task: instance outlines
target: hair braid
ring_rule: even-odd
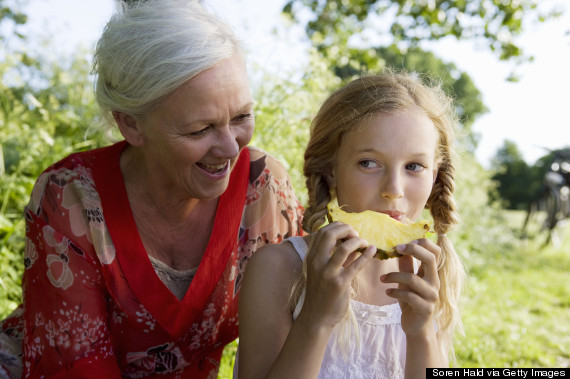
[[[324,178],[321,175],[313,174],[307,178],[306,183],[309,195],[308,204],[305,210],[302,226],[306,232],[310,233],[317,230],[326,220],[326,206],[331,200],[331,196],[329,187]]]
[[[437,234],[442,235],[453,229],[459,222],[459,218],[457,214],[455,201],[453,195],[455,188],[455,183],[454,178],[455,170],[453,166],[448,160],[444,160],[439,167],[438,175],[433,187],[432,192],[426,206],[430,211],[435,223],[434,228]]]
[[[440,166],[437,178],[426,206],[430,211],[434,220],[434,228],[438,236],[437,242],[441,249],[441,253],[438,264],[438,274],[440,282],[439,299],[436,309],[438,316],[438,333],[449,334],[458,327],[461,332],[461,321],[459,313],[458,303],[465,276],[463,265],[455,251],[451,241],[447,238],[446,233],[454,228],[459,222],[459,218],[456,212],[456,206],[453,196],[455,186],[454,177],[455,170],[449,159],[444,159]],[[453,345],[449,347],[453,358]]]

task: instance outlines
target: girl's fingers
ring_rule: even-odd
[[[434,312],[435,306],[435,302],[426,301],[423,297],[416,293],[406,290],[393,288],[386,291],[387,295],[396,299],[400,302],[406,303],[418,313],[422,314],[429,314]]]
[[[333,253],[330,257],[330,264],[335,268],[339,269],[347,264],[347,261],[354,252],[359,249],[364,249],[368,247],[368,243],[364,239],[358,238],[351,238],[345,241],[344,241],[335,248]]]
[[[341,275],[351,280],[360,272],[366,263],[370,261],[373,257],[377,250],[376,246],[370,245],[362,252],[362,254],[352,262],[344,267],[344,269]]]
[[[423,238],[405,245],[399,245],[396,250],[402,255],[407,256],[414,257],[420,261],[421,265],[418,274],[427,281],[433,284],[439,283],[439,278],[437,272],[437,263],[442,249],[436,244],[433,241]],[[412,272],[409,267],[403,271],[401,266],[401,271]]]
[[[358,234],[349,225],[338,222],[334,222],[327,225],[322,228],[316,233],[311,242],[310,249],[308,253],[308,259],[311,260],[315,259],[324,264],[330,257],[330,253],[337,244],[339,239],[358,237]]]
[[[400,293],[407,292],[417,294],[422,298],[429,302],[436,302],[439,297],[438,293],[439,281],[436,286],[414,274],[403,272],[394,272],[383,275],[380,280],[385,283],[395,283],[399,284],[398,289]]]

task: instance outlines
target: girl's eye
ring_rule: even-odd
[[[373,168],[378,167],[378,165],[375,161],[371,160],[361,160],[359,163],[361,167],[366,168]]]
[[[412,163],[407,165],[406,164],[406,169],[409,170],[416,172],[418,172],[423,170],[427,167],[423,165],[418,163]]]

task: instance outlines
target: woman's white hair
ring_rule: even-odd
[[[136,117],[143,116],[152,110],[153,106],[197,74],[212,67],[235,54],[242,54],[241,44],[229,26],[201,6],[197,0],[137,0],[139,1],[118,2],[117,10],[106,26],[97,44],[93,62],[93,72],[96,76],[95,93],[104,117],[110,121],[113,110]]]

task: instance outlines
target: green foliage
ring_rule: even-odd
[[[516,144],[512,141],[506,140],[501,148],[498,149],[492,161],[493,179],[497,184],[496,191],[491,191],[490,193],[492,200],[501,201],[506,208],[513,209],[526,210],[544,182],[545,173],[550,170],[552,162],[557,154],[564,154],[564,156],[570,156],[570,148],[560,149],[551,151],[542,157],[533,165],[528,165],[524,159]]]
[[[256,128],[252,144],[269,152],[282,162],[289,171],[295,191],[302,203],[306,204],[306,193],[305,180],[303,174],[303,155],[309,136],[310,124],[320,105],[330,93],[340,85],[340,80],[329,71],[327,66],[314,51],[299,83],[285,79],[266,73],[254,91],[254,98],[258,101],[255,108],[256,120]],[[260,66],[259,70],[264,71]]]
[[[18,0],[0,0],[0,24],[4,25],[11,24],[13,34],[23,39],[23,35],[18,32],[17,27],[26,23],[27,21],[27,15],[24,14],[17,9],[16,5],[18,5]],[[0,33],[0,41],[5,41],[5,36]]]
[[[454,0],[420,1],[388,0],[288,0],[282,11],[293,20],[305,26],[307,35],[323,55],[334,60],[349,44],[349,40],[355,40],[355,36],[362,36],[363,29],[371,29],[378,39],[389,40],[393,43],[405,47],[416,46],[423,40],[437,40],[450,36],[463,40],[470,39],[484,44],[502,60],[523,61],[527,59],[516,39],[522,33],[525,22],[542,21],[560,14],[558,9],[543,10],[537,7],[537,2],[533,0],[507,1],[501,0],[478,0],[474,1]],[[390,26],[382,28],[385,24]]]
[[[234,341],[227,345],[224,349],[222,357],[220,364],[220,369],[218,373],[218,379],[229,379],[233,378],[233,372],[236,354],[237,354],[238,340],[234,340]]]
[[[80,54],[67,62],[52,63],[41,57],[34,58],[27,54],[17,52],[3,51],[5,58],[0,65],[0,166],[0,265],[3,274],[0,282],[3,292],[0,302],[0,316],[4,316],[21,301],[20,281],[23,269],[23,255],[25,240],[23,210],[28,201],[34,182],[41,172],[53,163],[71,153],[100,146],[108,139],[103,129],[95,129],[88,133],[97,118],[98,111],[94,101],[92,86],[89,76],[89,64]]]
[[[497,152],[492,161],[492,167],[495,172],[492,178],[497,182],[497,191],[492,193],[491,196],[498,201],[502,201],[505,207],[509,209],[527,209],[538,189],[542,183],[543,175],[537,170],[533,170],[524,160],[521,153],[516,145],[513,141],[506,140],[503,145]]]

